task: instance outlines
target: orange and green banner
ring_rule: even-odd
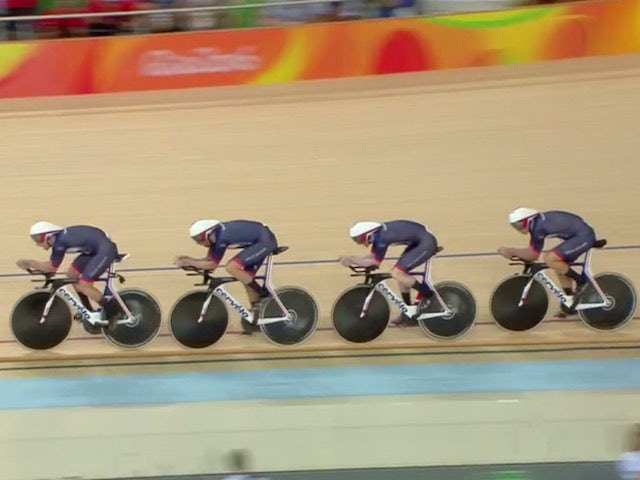
[[[587,56],[640,52],[640,0],[602,0],[489,12],[428,17],[402,18],[301,25],[285,27],[84,39],[0,43],[0,97],[56,95],[185,88],[230,85],[244,85],[481,66],[522,63]]]

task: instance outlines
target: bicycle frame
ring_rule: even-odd
[[[577,304],[573,305],[574,301],[570,302],[570,297],[565,294],[562,288],[558,287],[556,283],[544,271],[550,267],[547,266],[533,274],[523,290],[518,306],[521,307],[525,302],[532,284],[535,281],[539,283],[553,295],[560,300],[561,304],[569,308],[576,310],[582,310],[606,307],[610,306],[610,302],[594,278],[590,266],[591,254],[591,250],[586,252],[584,262],[575,262],[571,265],[577,265],[582,266],[583,274],[587,277],[588,283],[590,283],[598,294],[601,300],[599,303],[582,303],[578,300]]]
[[[366,298],[360,315],[360,319],[364,317],[368,309],[371,300],[375,291],[379,291],[397,307],[405,315],[410,318],[414,318],[418,309],[418,305],[408,305],[394,292],[388,286],[384,278],[375,284]],[[434,297],[438,302],[442,308],[441,312],[424,313],[418,316],[415,320],[421,320],[438,317],[451,315],[454,313],[447,306],[438,292],[433,286],[431,278],[431,258],[425,263],[425,268],[423,272],[409,272],[410,275],[420,276],[427,285],[434,293]]]
[[[45,322],[47,316],[53,303],[55,295],[62,298],[71,309],[73,314],[80,316],[82,320],[89,321],[91,313],[72,293],[70,288],[65,284],[53,290],[46,304],[40,320],[41,324]],[[111,292],[125,313],[127,318],[116,321],[117,325],[135,322],[133,316],[114,287],[113,282],[113,278],[118,277],[116,263],[115,261],[110,266],[106,276],[97,280],[100,281],[105,281],[104,293]],[[102,320],[96,323],[102,326],[106,326],[109,322],[106,320]],[[125,260],[129,256],[128,254],[119,261]]]
[[[57,295],[65,301],[71,308],[73,313],[80,316],[85,321],[89,321],[91,312],[80,302],[75,297],[71,292],[67,285],[64,285],[53,292],[46,304],[41,318],[40,323],[44,323],[45,320],[48,314],[54,298]]]
[[[252,323],[253,317],[252,312],[246,308],[243,304],[234,298],[224,287],[222,282],[211,289],[203,305],[198,319],[198,323],[202,322],[213,296],[215,295],[237,313],[245,320]],[[271,280],[272,276],[273,256],[269,254],[266,263],[264,276],[258,276],[257,279],[263,279],[265,288],[272,296],[280,309],[283,316],[264,318],[258,320],[257,325],[274,323],[291,320],[292,316],[277,294]]]

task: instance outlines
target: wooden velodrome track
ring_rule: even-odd
[[[640,287],[640,213],[637,188],[640,57],[626,56],[531,65],[258,87],[127,94],[99,97],[0,101],[2,187],[0,191],[4,254],[0,260],[0,357],[7,361],[218,354],[273,353],[367,349],[472,348],[533,345],[633,345],[640,341],[640,322],[634,321],[621,331],[605,334],[590,331],[577,321],[548,321],[529,334],[508,334],[492,324],[488,311],[489,296],[497,281],[516,271],[493,253],[499,245],[527,242],[505,224],[506,211],[518,205],[575,210],[587,217],[612,248],[595,253],[593,269],[621,271]],[[146,288],[161,301],[166,320],[173,301],[192,286],[193,279],[170,267],[175,254],[203,254],[187,237],[187,226],[198,217],[259,219],[269,224],[289,251],[277,258],[275,282],[305,286],[314,294],[320,306],[321,328],[304,345],[284,350],[268,343],[262,336],[239,336],[239,320],[232,316],[229,334],[207,351],[185,351],[169,335],[165,321],[160,336],[142,350],[126,353],[74,325],[70,338],[53,352],[27,352],[12,340],[8,319],[13,302],[34,285],[14,267],[17,257],[45,258],[30,242],[27,233],[30,223],[41,218],[62,224],[91,223],[104,228],[131,257],[121,267],[129,284]],[[343,343],[331,330],[329,316],[334,298],[354,280],[334,261],[340,253],[357,252],[346,234],[351,222],[362,219],[391,219],[405,217],[428,223],[446,249],[434,264],[434,280],[456,279],[470,286],[479,304],[478,325],[464,338],[452,343],[431,341],[418,329],[389,329],[378,341],[359,347]],[[550,315],[558,304],[550,302]]]

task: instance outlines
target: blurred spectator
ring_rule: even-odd
[[[225,5],[232,6],[243,6],[226,10],[220,12],[219,19],[221,28],[248,28],[262,26],[266,25],[262,20],[262,7],[255,6],[264,3],[264,0],[229,0]]]
[[[351,14],[347,14],[344,9],[344,2],[340,0],[334,0],[329,3],[329,8],[325,13],[317,15],[312,16],[309,20],[311,22],[331,22],[338,21],[353,20],[361,18],[360,16]]]
[[[175,19],[175,14],[170,12],[165,13],[154,13],[149,15],[149,20],[151,32],[171,32],[177,30],[177,25]],[[175,7],[174,0],[153,0],[152,6],[154,10],[170,9]]]
[[[627,451],[620,456],[616,465],[619,477],[623,480],[640,480],[640,424],[635,424],[631,430],[630,435],[630,439]]]
[[[289,25],[305,23],[310,14],[310,4],[300,4],[298,5],[293,4],[289,5],[282,5],[266,6],[261,12],[261,19],[260,21],[262,26],[268,26]],[[297,0],[286,0],[294,2]]]
[[[219,28],[218,10],[207,10],[203,11],[196,11],[180,13],[175,14],[176,29],[180,31],[201,30],[207,30]],[[174,0],[174,8],[206,7],[219,5],[219,0]]]
[[[399,17],[408,17],[417,15],[421,14],[419,7],[419,3],[414,0],[400,0],[394,10],[394,16]]]
[[[12,20],[8,20],[3,23],[6,30],[6,39],[12,40],[30,39],[34,37],[34,22],[30,20],[22,20],[18,21]],[[37,0],[3,0],[4,10],[3,15],[9,17],[14,17],[36,15]]]
[[[379,3],[379,12],[378,16],[384,18],[394,17],[394,10],[400,6],[400,0],[381,0]]]
[[[230,453],[228,459],[228,466],[232,473],[226,476],[223,480],[267,480],[265,477],[253,475],[249,473],[251,469],[249,463],[249,453],[245,450],[235,450]]]
[[[507,10],[519,7],[532,5],[536,4],[536,0],[416,0],[417,7],[416,9],[420,14],[429,15],[434,15],[458,13],[488,11]]]
[[[382,18],[399,17],[405,17],[418,15],[420,12],[420,2],[415,0],[379,0],[377,4],[378,11],[377,16]],[[455,0],[444,0],[450,2]]]
[[[149,17],[145,15],[127,15],[109,16],[108,13],[113,12],[130,12],[138,10],[148,10],[154,8],[154,5],[142,0],[89,0],[87,4],[87,12],[92,13],[103,13],[108,14],[103,16],[92,16],[87,19],[88,24],[87,26],[89,36],[99,36],[114,35],[122,33],[141,33],[150,31]]]
[[[368,18],[403,17],[410,16],[507,9],[529,5],[558,3],[562,0],[333,0],[316,3],[301,3],[297,0],[286,0],[290,5],[263,5],[272,2],[279,2],[284,0],[0,0],[0,15],[11,17],[42,14],[44,18],[34,21],[7,20],[0,29],[0,42],[4,38],[11,40],[33,38],[36,31],[40,38],[57,38],[162,32],[244,28],[295,25],[310,22],[330,22]],[[131,12],[139,10],[209,7],[210,6],[228,6],[236,8],[198,11],[139,14],[128,16],[108,15],[113,12]],[[50,16],[70,13],[92,13],[100,15],[86,18],[46,18]]]
[[[347,1],[339,0],[326,3],[309,3],[297,5],[292,5],[270,6],[265,7],[263,17],[263,25],[285,25],[312,22],[318,22],[359,19],[367,17],[364,14],[365,9],[363,1],[359,0],[351,0]]]
[[[86,9],[82,1],[74,0],[58,0],[53,6],[40,12],[44,17],[37,22],[38,37],[43,38],[62,38],[84,36],[87,32],[87,19],[79,17],[69,18],[47,18],[48,15],[60,15],[78,13],[85,13]]]

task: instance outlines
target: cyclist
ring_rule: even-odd
[[[213,219],[201,219],[194,222],[189,229],[189,235],[198,244],[208,248],[207,257],[198,259],[183,255],[179,256],[175,259],[175,265],[179,267],[192,267],[212,271],[217,268],[228,248],[242,248],[226,265],[226,271],[243,284],[250,302],[253,315],[252,328],[242,323],[246,334],[256,330],[259,311],[263,301],[269,297],[269,292],[255,281],[254,277],[268,256],[277,250],[277,239],[269,227],[260,222],[240,219],[236,220],[224,221]]]
[[[361,221],[354,224],[349,231],[350,238],[357,244],[370,247],[371,253],[365,256],[341,256],[339,259],[342,265],[367,267],[380,265],[384,259],[390,246],[405,245],[405,249],[391,271],[391,275],[397,282],[404,302],[408,305],[414,304],[411,298],[411,288],[419,292],[418,305],[418,311],[423,312],[428,307],[434,292],[423,282],[418,281],[408,272],[425,263],[438,251],[437,239],[426,226],[412,220],[394,220],[385,222],[369,221]],[[417,323],[403,314],[391,322],[398,326],[417,325]]]
[[[18,267],[27,270],[36,270],[45,273],[56,273],[67,253],[79,253],[68,268],[67,275],[79,281],[73,285],[82,303],[91,313],[89,320],[91,324],[95,325],[106,316],[111,317],[111,309],[117,309],[117,303],[111,295],[104,296],[102,292],[94,286],[94,282],[105,273],[116,258],[118,254],[117,246],[104,231],[96,227],[87,225],[74,225],[66,227],[62,227],[46,221],[39,221],[30,226],[30,236],[36,245],[46,250],[52,249],[48,262],[30,259],[21,259],[17,261]],[[89,299],[98,305],[96,312]]]
[[[536,261],[540,256],[547,238],[558,238],[563,241],[552,249],[544,253],[543,260],[556,274],[565,294],[570,297],[570,304],[575,303],[586,282],[582,275],[571,268],[571,263],[591,248],[596,241],[596,235],[594,229],[582,218],[574,213],[558,210],[553,210],[541,212],[535,209],[527,207],[518,207],[509,213],[507,218],[510,225],[519,232],[530,237],[529,246],[521,248],[501,246],[497,252],[507,259],[517,258],[526,261]],[[563,317],[569,314],[576,314],[575,310],[563,308],[559,315]]]

